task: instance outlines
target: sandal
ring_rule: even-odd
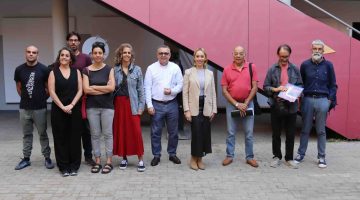
[[[113,168],[112,164],[107,164],[105,165],[104,166],[104,167],[101,172],[103,174],[107,174],[111,172]]]
[[[100,164],[96,164],[91,168],[91,172],[94,173],[99,173],[102,167]]]

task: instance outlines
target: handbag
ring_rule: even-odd
[[[86,104],[86,99],[87,97],[85,93],[82,97],[81,107],[81,111],[82,119],[87,119]],[[86,69],[89,75],[89,70],[86,66]]]
[[[290,102],[284,99],[277,97],[273,98],[275,99],[275,109],[278,115],[286,115],[290,114]]]
[[[86,106],[86,95],[84,95],[82,96],[81,111],[82,119],[87,119]]]
[[[261,107],[260,108],[258,101],[257,102],[257,97],[256,93],[253,99],[254,109],[254,111],[255,115],[259,115],[262,114]],[[250,83],[251,89],[252,87],[252,80],[253,76],[252,67],[252,63],[249,63],[250,81],[251,79]]]

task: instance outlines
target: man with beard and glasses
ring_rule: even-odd
[[[301,110],[302,114],[303,125],[300,137],[300,145],[298,149],[298,154],[295,159],[295,162],[299,163],[303,161],[306,151],[308,145],[309,135],[313,125],[313,119],[315,119],[315,126],[318,138],[317,146],[318,150],[318,168],[326,168],[327,164],[325,159],[326,139],[326,130],[325,128],[328,111],[336,105],[336,94],[337,90],[336,79],[333,64],[323,57],[324,49],[325,44],[320,40],[314,40],[312,43],[312,57],[301,64],[300,70],[304,86],[304,97],[302,100]]]
[[[79,33],[75,32],[70,32],[66,37],[67,42],[67,46],[71,49],[76,57],[76,61],[70,66],[74,68],[75,68],[82,72],[84,68],[92,64],[90,57],[86,54],[80,52],[79,47],[81,42],[81,38]],[[90,131],[89,127],[89,123],[87,119],[83,119],[83,130],[81,135],[84,152],[85,161],[88,165],[93,166],[97,163],[92,159],[92,148]]]
[[[49,74],[49,71],[46,66],[38,62],[38,48],[32,45],[26,48],[25,52],[26,62],[16,68],[14,76],[17,91],[20,97],[20,118],[23,134],[23,155],[24,157],[15,168],[15,170],[20,170],[31,165],[30,158],[33,145],[33,126],[35,125],[38,131],[42,154],[45,158],[45,166],[48,170],[54,168],[54,165],[51,160],[50,157],[51,150],[49,144],[49,139],[46,131],[47,127],[47,105],[46,101],[49,96],[47,89],[47,82]]]

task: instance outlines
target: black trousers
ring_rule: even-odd
[[[72,114],[68,114],[64,112],[57,106],[53,102],[51,113],[51,121],[52,129],[54,140],[55,156],[57,165],[60,171],[69,170],[78,170],[80,166],[81,162],[81,135],[83,126],[80,108],[80,104],[77,104],[72,110]]]
[[[191,143],[191,155],[197,157],[202,157],[209,153],[212,153],[211,142],[211,127],[210,118],[206,116],[203,115],[203,113],[204,97],[200,97],[199,102],[199,107],[200,107],[198,116],[192,116],[191,125],[192,138]]]
[[[293,160],[294,141],[295,137],[296,127],[296,120],[297,114],[295,113],[290,114],[286,115],[279,115],[276,111],[275,109],[271,108],[271,114],[272,136],[272,149],[274,157],[279,157],[277,158],[282,159],[281,144],[281,134],[283,127],[284,127],[286,135],[285,148],[285,159],[286,161],[291,160]]]
[[[92,158],[92,148],[91,137],[89,123],[87,119],[83,119],[82,122],[83,126],[81,136],[83,149],[84,151],[84,157],[87,158]]]

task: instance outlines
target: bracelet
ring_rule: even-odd
[[[235,105],[235,107],[238,107],[239,103],[237,102]]]

